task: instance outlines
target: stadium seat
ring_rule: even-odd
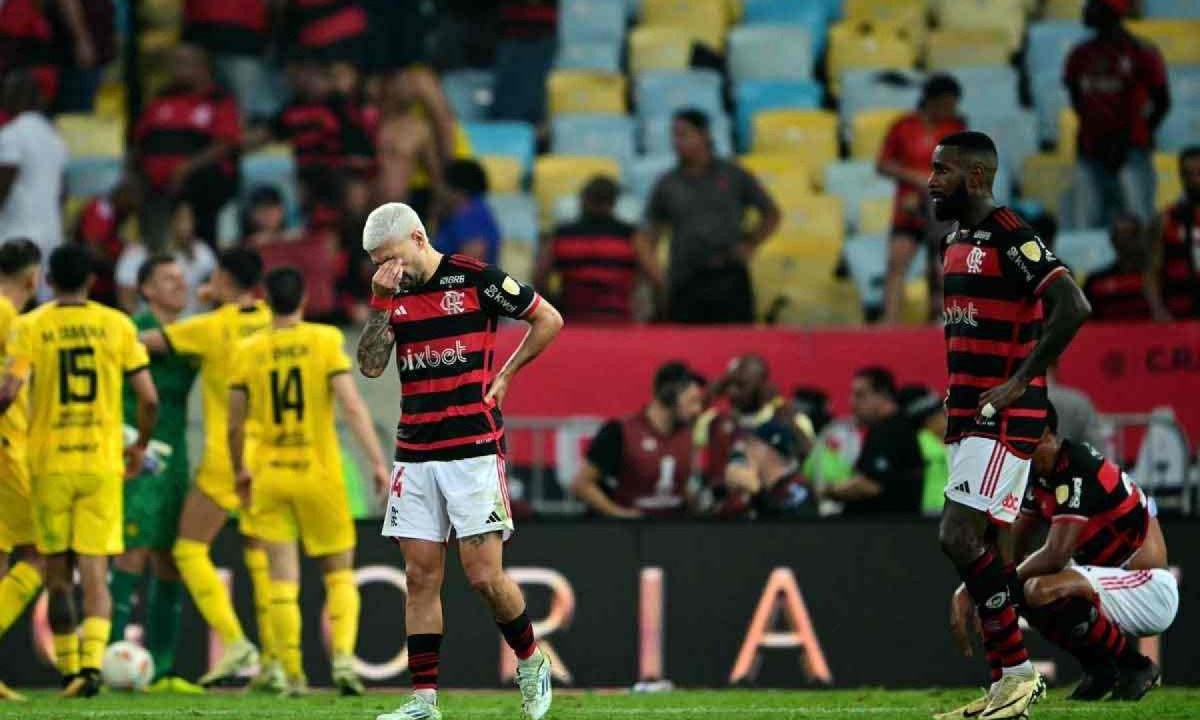
[[[1042,16],[1048,20],[1072,20],[1078,22],[1082,16],[1083,8],[1087,0],[1046,0],[1042,10]]]
[[[836,95],[839,91],[839,83],[843,72],[856,69],[907,69],[915,66],[917,55],[914,45],[900,34],[900,30],[894,26],[871,26],[857,25],[843,21],[831,27],[827,64],[828,75],[832,78],[831,89]]]
[[[474,122],[463,125],[474,155],[511,157],[518,161],[523,176],[531,170],[535,148],[535,135],[532,126],[521,122]]]
[[[922,44],[927,33],[928,21],[928,0],[846,0],[842,10],[846,20],[854,22],[879,22],[900,27],[906,31],[908,37],[918,46]]]
[[[532,282],[536,264],[536,247],[529,244],[513,242],[509,243],[502,242],[499,251],[499,264],[504,268],[506,273],[521,282]]]
[[[852,280],[865,307],[882,307],[884,300],[883,296],[887,262],[888,244],[887,235],[882,233],[869,234],[860,233],[847,238],[843,245],[843,255]],[[926,253],[918,253],[910,265],[908,276],[910,282],[924,277],[926,264]]]
[[[612,156],[625,167],[636,154],[635,141],[635,124],[632,118],[624,115],[597,115],[561,115],[553,118],[551,125],[551,152],[559,155]]]
[[[752,146],[752,118],[759,111],[771,109],[820,109],[824,89],[814,81],[765,80],[750,80],[737,83],[734,90],[738,144],[740,148],[746,149]]]
[[[1075,175],[1075,162],[1047,153],[1040,153],[1027,158],[1022,166],[1020,182],[1023,198],[1037,200],[1047,211],[1058,216],[1065,196],[1072,186]]]
[[[124,160],[118,157],[72,157],[68,159],[65,171],[65,179],[68,197],[82,199],[104,194],[113,188],[122,177]]]
[[[830,195],[814,195],[792,197],[788,206],[781,205],[782,220],[780,228],[780,234],[818,239],[825,243],[833,246],[831,252],[835,259],[845,233],[841,198]]]
[[[1067,107],[1060,110],[1058,124],[1060,139],[1056,149],[1056,154],[1065,159],[1074,160],[1077,155],[1077,139],[1079,124],[1079,119],[1074,109]]]
[[[628,35],[628,62],[630,73],[637,74],[652,70],[684,70],[689,67],[695,36],[686,29],[660,26],[637,26]]]
[[[1078,12],[1067,20],[1049,20],[1032,23],[1028,30],[1027,45],[1023,62],[1026,75],[1032,80],[1040,76],[1048,76],[1060,82],[1066,58],[1072,48],[1090,36],[1090,31],[1081,24]]]
[[[783,212],[802,203],[814,194],[812,177],[807,167],[793,156],[779,154],[769,155],[747,155],[739,158],[739,164],[754,175]]]
[[[1003,30],[988,28],[980,29],[939,29],[930,33],[925,47],[924,64],[928,71],[942,71],[965,66],[1003,66],[1008,64],[1012,54],[1008,34]]]
[[[1168,65],[1189,65],[1200,64],[1200,19],[1182,19],[1178,20],[1158,19],[1146,19],[1128,22],[1127,26],[1130,32],[1137,36],[1147,39],[1157,46]]]
[[[831,111],[819,110],[767,110],[755,116],[752,123],[754,142],[752,149],[756,152],[792,152],[802,154],[807,166],[814,176],[818,176],[824,166],[838,158],[837,118]]]
[[[1142,0],[1142,13],[1144,18],[1167,19],[1171,18],[1180,19],[1200,19],[1200,4],[1193,0]]]
[[[1200,104],[1200,65],[1178,66],[1168,66],[1168,82],[1172,98],[1172,104],[1176,106],[1180,104]]]
[[[818,55],[825,50],[827,30],[831,16],[828,0],[743,0],[742,24],[747,26],[764,24],[773,25],[790,25],[806,28],[810,34],[811,46]]]
[[[637,113],[642,117],[669,115],[682,108],[690,107],[700,109],[712,117],[723,112],[723,105],[721,92],[722,82],[720,74],[712,70],[692,70],[680,72],[659,71],[642,73],[636,77],[634,94]]]
[[[626,27],[626,8],[620,3],[609,0],[560,0],[558,14],[558,35],[560,43],[566,45],[579,42],[590,43],[596,42],[619,46],[624,36]]]
[[[836,162],[825,165],[823,184],[825,193],[841,198],[846,223],[849,228],[858,227],[860,206],[865,199],[882,199],[892,202],[895,192],[895,182],[878,174],[875,167],[875,161],[871,159]]]
[[[1005,45],[1011,55],[1019,48],[1024,34],[1026,13],[1023,6],[1024,0],[935,0],[934,4],[940,30],[956,31],[995,30],[1002,32],[1005,38]]]
[[[626,166],[626,174],[627,186],[631,194],[644,200],[648,198],[659,178],[677,165],[677,159],[673,153],[657,153],[639,156]]]
[[[1009,65],[998,66],[972,66],[950,68],[946,71],[958,80],[963,89],[963,95],[960,103],[961,111],[972,123],[984,121],[988,118],[1010,116],[1020,107],[1019,90],[1019,80],[1016,69]]]
[[[850,145],[852,158],[858,160],[872,160],[877,158],[889,131],[896,120],[910,111],[902,109],[884,108],[862,111],[853,118],[851,125]]]
[[[729,21],[729,13],[725,0],[642,0],[641,23],[644,26],[674,27],[690,31],[696,39],[716,50],[724,49],[726,31]]]
[[[640,226],[644,219],[644,200],[630,193],[622,193],[618,198],[613,211],[614,216],[618,219],[635,226]],[[580,217],[581,209],[581,202],[578,195],[566,195],[558,198],[555,204],[554,213],[555,225],[575,221]]]
[[[666,114],[639,118],[644,153],[653,154],[673,153],[672,132],[672,115]],[[709,116],[710,126],[710,134],[713,140],[717,156],[728,156],[733,154],[732,131],[731,121],[724,112]]]
[[[573,42],[560,44],[554,63],[554,69],[575,70],[582,70],[606,73],[620,73],[621,51],[621,41],[614,42]]]
[[[1061,80],[1060,73],[1039,75],[1033,79],[1032,90],[1034,105],[1038,119],[1039,137],[1042,142],[1052,144],[1060,142],[1061,135],[1058,127],[1061,110],[1070,107],[1069,95]],[[1074,138],[1066,137],[1065,141],[1073,142]]]
[[[839,102],[839,115],[845,134],[849,136],[852,118],[864,110],[880,108],[915,108],[919,100],[924,77],[922,73],[909,70],[904,71],[868,69],[843,72]]]
[[[538,239],[538,211],[537,202],[531,195],[523,193],[495,193],[487,195],[486,200],[499,226],[503,240],[507,243],[516,242],[535,245]]]
[[[893,199],[885,197],[863,198],[859,203],[856,231],[865,233],[889,234],[891,226],[893,203]]]
[[[1178,158],[1175,154],[1167,152],[1156,152],[1153,157],[1153,163],[1157,180],[1156,188],[1155,209],[1160,210],[1178,201],[1183,193],[1182,181],[1179,174],[1179,163]]]
[[[576,194],[588,180],[597,175],[607,175],[619,182],[621,175],[620,165],[615,159],[608,157],[598,157],[543,155],[536,159],[533,172],[533,184],[534,194],[538,202],[540,226],[548,229],[553,213],[554,204],[560,196]]]
[[[547,80],[548,107],[550,115],[578,113],[600,113],[623,114],[626,110],[626,81],[623,75],[579,71],[557,70],[551,73]]]
[[[476,159],[483,168],[488,182],[488,193],[505,193],[518,192],[521,188],[522,180],[524,173],[520,161],[513,157],[504,155],[479,155]]]
[[[749,80],[806,80],[811,78],[814,62],[814,55],[809,32],[806,28],[788,25],[753,25],[736,27],[730,32],[728,57],[730,74],[734,82],[743,82]]]
[[[124,115],[127,99],[126,88],[123,83],[115,81],[107,81],[101,83],[97,91],[94,102],[94,112],[100,115],[119,117]]]
[[[456,118],[461,122],[481,121],[488,119],[493,101],[494,75],[488,70],[458,70],[445,73],[441,77],[442,87],[454,111]]]
[[[772,239],[756,252],[751,261],[751,273],[754,280],[757,306],[761,318],[771,313],[777,323],[785,325],[841,325],[859,323],[861,318],[857,293],[851,284],[834,280],[832,273],[840,246],[829,246],[819,241],[808,238],[777,237]]]
[[[996,142],[1000,156],[1000,166],[1006,169],[1010,177],[1019,176],[1025,159],[1037,153],[1039,149],[1037,116],[1031,111],[1013,106],[1008,114],[987,116],[977,121],[973,115],[968,115],[969,126],[973,129],[985,132]]]
[[[1187,104],[1175,104],[1162,124],[1156,134],[1159,149],[1174,151],[1179,151],[1200,141],[1200,105],[1193,101]]]
[[[71,156],[104,157],[123,157],[125,148],[125,124],[123,118],[90,114],[61,114],[55,120],[55,124],[64,141]]]
[[[1055,237],[1054,252],[1077,276],[1081,275],[1086,276],[1112,263],[1115,259],[1115,252],[1112,248],[1107,230],[1100,228],[1094,229],[1060,231]]]

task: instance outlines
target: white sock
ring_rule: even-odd
[[[415,689],[413,694],[417,697],[430,704],[437,705],[437,689],[427,689]]]
[[[535,648],[528,658],[522,659],[518,659],[518,665],[522,667],[527,667],[536,665],[541,663],[542,655],[540,648]]]
[[[1031,677],[1036,673],[1031,661],[1027,660],[1022,663],[1011,667],[1003,667],[1002,672],[1004,677],[1012,676]]]

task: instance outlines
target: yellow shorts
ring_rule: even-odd
[[[73,551],[79,554],[99,556],[120,554],[123,550],[123,478],[119,475],[69,475],[53,474],[39,475],[34,473],[32,486],[33,514],[36,547],[43,554],[56,554]]]
[[[0,553],[11,553],[14,548],[34,544],[35,535],[34,531],[28,470],[23,461],[15,461],[0,452]]]
[[[254,530],[253,537],[269,542],[295,542],[299,537],[308,556],[317,557],[339,553],[355,548],[356,538],[354,526],[340,473],[306,472],[257,472],[253,479],[252,508],[248,515]]]
[[[202,492],[225,511],[232,512],[240,508],[240,500],[237,494],[234,479],[231,472],[228,468],[215,468],[202,464],[198,470],[195,483],[196,488]]]

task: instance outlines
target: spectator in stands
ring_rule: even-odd
[[[205,299],[202,294],[203,287],[217,266],[216,256],[208,244],[197,236],[194,213],[188,203],[180,201],[176,204],[172,212],[165,252],[173,257],[181,266],[188,281],[189,299],[185,314],[193,314],[204,309]],[[144,243],[127,244],[116,265],[115,276],[120,307],[131,314],[139,305],[138,285],[137,278],[139,269],[151,254]]]
[[[925,248],[928,260],[927,267],[930,293],[929,318],[939,317],[941,312],[941,280],[937,244],[950,230],[949,224],[935,220],[927,196],[927,182],[932,169],[932,154],[942,137],[968,129],[958,112],[962,92],[960,84],[950,75],[934,74],[925,82],[917,109],[899,118],[888,131],[877,161],[877,172],[897,181],[893,212],[885,282],[883,323],[893,324],[900,322],[903,308],[904,290],[910,265],[918,250]]]
[[[1145,284],[1146,250],[1142,234],[1142,225],[1134,215],[1122,215],[1115,220],[1110,231],[1110,241],[1116,253],[1116,258],[1113,263],[1088,275],[1084,284],[1083,290],[1092,308],[1091,320],[1098,322],[1138,322],[1150,320],[1152,315],[1148,289]]]
[[[501,239],[499,227],[485,198],[488,189],[487,176],[482,166],[474,160],[455,160],[447,167],[445,177],[447,190],[443,214],[439,221],[434,240],[434,247],[442,253],[466,255],[490,264],[497,264]]]
[[[865,427],[866,434],[852,477],[844,483],[820,488],[821,497],[843,503],[843,516],[859,516],[886,513],[918,513],[921,507],[925,466],[918,443],[915,429],[902,412],[897,401],[896,385],[891,372],[881,367],[871,366],[859,370],[852,381],[850,401],[855,419]]]
[[[1165,321],[1200,317],[1200,263],[1194,258],[1200,258],[1200,144],[1182,150],[1179,160],[1179,170],[1183,187],[1183,197],[1157,217],[1149,233],[1151,258],[1147,268],[1146,281],[1155,320]]]
[[[797,457],[796,438],[790,425],[773,418],[749,431],[744,440],[744,463],[748,472],[730,473],[728,483],[748,497],[749,515],[765,518],[792,517],[817,517],[818,511],[815,495],[802,471]]]
[[[1155,177],[1152,161],[1153,134],[1169,110],[1170,100],[1164,61],[1156,46],[1130,33],[1121,21],[1131,10],[1133,0],[1087,0],[1082,20],[1097,33],[1073,49],[1066,60],[1063,78],[1079,120],[1077,142],[1078,160],[1073,223],[1076,228],[1107,226],[1121,213],[1133,214],[1147,224],[1154,213]]]
[[[0,3],[0,73],[6,74],[15,69],[23,69],[32,74],[37,84],[45,108],[51,107],[59,91],[60,71],[55,61],[55,49],[52,25],[43,10],[44,3],[39,0],[6,0]],[[0,110],[0,124],[9,118]]]
[[[56,61],[60,67],[60,88],[55,105],[55,112],[91,112],[104,67],[116,57],[115,8],[112,0],[58,0],[48,5],[48,17],[53,28]]]
[[[311,59],[326,63],[347,63],[353,66],[361,65],[363,60],[368,20],[365,12],[358,0],[286,0],[283,26],[290,59]]]
[[[605,517],[626,518],[681,516],[689,509],[688,483],[692,467],[692,427],[703,406],[703,379],[682,362],[670,362],[659,368],[654,377],[652,399],[643,409],[624,418],[610,420],[601,427],[589,445],[582,466],[572,481],[572,491],[596,513]]]
[[[521,121],[536,125],[542,123],[546,115],[545,86],[557,48],[557,0],[502,0],[499,4],[499,27],[500,39],[496,47],[494,98],[491,115],[497,120]]]
[[[243,117],[254,120],[262,120],[274,115],[279,107],[280,93],[272,70],[264,58],[269,50],[272,14],[272,0],[186,0],[184,7],[183,41],[204,48],[212,59],[217,76],[236,98]]]
[[[32,71],[20,69],[7,72],[0,81],[0,108],[10,119],[0,130],[0,238],[27,237],[37,244],[45,259],[63,240],[60,202],[63,195],[63,175],[68,157],[67,147],[55,128],[45,115],[44,99]]]
[[[924,464],[921,511],[925,516],[940,516],[944,505],[946,483],[949,477],[949,465],[947,449],[944,440],[947,423],[947,418],[943,399],[927,387],[920,385],[911,385],[898,389],[897,398],[903,413],[917,431],[917,442]]]
[[[753,175],[735,163],[716,157],[706,113],[695,109],[678,110],[672,121],[673,142],[678,161],[677,167],[663,175],[655,185],[647,201],[645,226],[635,240],[643,264],[660,293],[666,291],[666,319],[678,323],[753,323],[755,314],[754,292],[748,267],[753,251],[777,229],[781,218],[777,206]],[[656,257],[657,242],[666,230],[671,235],[669,275],[663,273]],[[756,208],[760,219],[750,231],[743,231],[743,221],[747,208]]]
[[[283,239],[286,232],[286,210],[282,194],[274,186],[260,186],[253,189],[248,198],[242,217],[243,244],[258,246]]]
[[[107,195],[94,197],[83,206],[77,219],[74,234],[74,241],[90,246],[93,251],[93,284],[89,293],[90,299],[115,307],[122,307],[118,300],[115,273],[116,265],[125,247],[125,242],[121,234],[121,228],[127,220],[137,214],[141,205],[140,188],[135,178],[126,175]]]
[[[460,132],[451,109],[435,77],[427,71],[396,72],[384,80],[381,93],[379,127],[376,141],[378,169],[377,198],[378,202],[405,201],[424,218],[430,215],[436,195],[443,187],[444,166],[454,157],[460,156],[458,139]]]
[[[616,218],[614,212],[619,192],[618,184],[608,176],[595,176],[580,191],[581,214],[578,220],[556,227],[550,240],[541,246],[534,283],[545,292],[552,275],[557,276],[559,291],[554,293],[555,305],[566,319],[573,323],[628,323],[634,321],[633,296],[640,268],[638,255],[633,244],[634,227]]]
[[[1100,417],[1090,397],[1079,389],[1058,382],[1058,365],[1057,361],[1047,369],[1047,396],[1050,403],[1057,411],[1058,423],[1057,436],[1076,442],[1085,442],[1103,452],[1106,444]]]
[[[161,248],[170,216],[178,201],[186,202],[194,212],[196,233],[207,242],[215,243],[217,215],[224,204],[235,196],[237,185],[236,151],[241,141],[240,118],[234,98],[214,83],[205,52],[193,45],[180,45],[172,51],[169,84],[141,113],[134,132],[134,159],[146,182],[147,194],[141,229],[145,243]]]

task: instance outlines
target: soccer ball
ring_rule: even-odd
[[[101,674],[104,682],[108,687],[119,690],[136,691],[144,690],[154,678],[154,662],[149,653],[140,646],[128,641],[120,641],[110,645],[106,650],[102,662]]]

